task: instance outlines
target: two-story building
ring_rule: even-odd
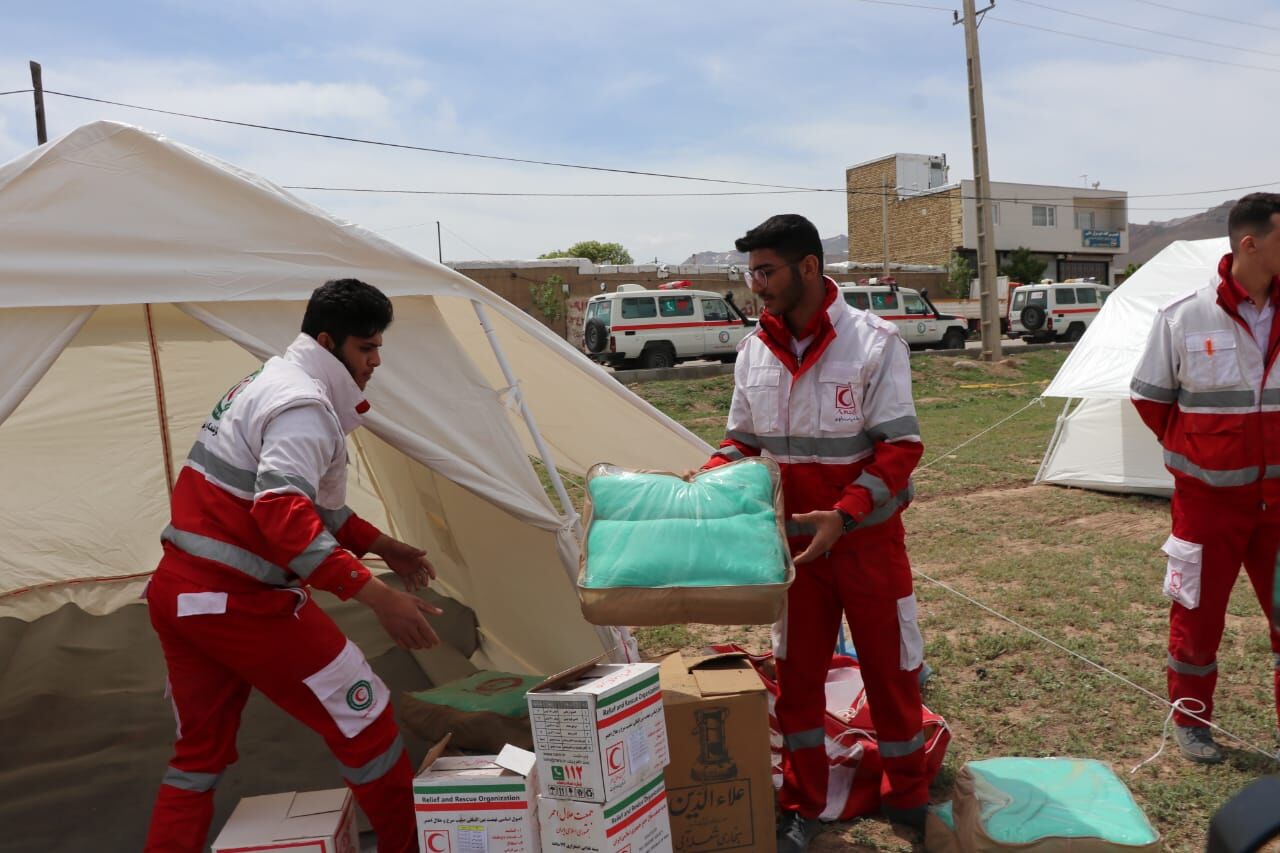
[[[850,261],[866,263],[884,262],[886,247],[884,237],[887,223],[889,261],[911,264],[947,264],[953,252],[967,256],[976,268],[977,236],[976,189],[972,180],[949,184],[946,156],[896,153],[849,168],[846,175]],[[1124,191],[1021,183],[991,182],[991,198],[997,263],[1002,265],[1010,252],[1023,246],[1046,263],[1044,277],[1058,279],[1091,277],[1110,284],[1116,272],[1112,259],[1128,251],[1127,195]]]

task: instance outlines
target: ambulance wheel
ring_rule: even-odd
[[[736,362],[737,358],[737,352],[727,355],[723,355],[719,357],[719,361],[724,364],[732,364]]]
[[[603,321],[597,318],[592,318],[587,321],[584,330],[584,342],[588,351],[592,353],[599,353],[604,351],[608,344],[608,330]]]
[[[1081,323],[1073,323],[1067,330],[1064,336],[1064,340],[1068,342],[1076,342],[1080,340],[1084,334],[1085,328]]]
[[[1021,322],[1025,329],[1032,332],[1038,331],[1045,323],[1047,319],[1045,309],[1036,305],[1028,305],[1022,309],[1020,316]]]
[[[966,333],[957,327],[946,330],[939,347],[944,350],[955,350],[964,349],[967,338]]]
[[[675,366],[675,353],[669,344],[661,344],[648,347],[641,353],[641,366],[647,369],[670,368]]]

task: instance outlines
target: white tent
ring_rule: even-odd
[[[579,475],[595,462],[679,470],[706,459],[705,443],[637,398],[538,322],[469,279],[303,202],[265,180],[154,134],[112,122],[91,123],[0,168],[0,601],[0,811],[5,827],[41,827],[18,845],[47,850],[93,847],[47,811],[86,808],[85,786],[110,785],[144,821],[173,728],[162,697],[163,667],[137,596],[160,554],[159,533],[166,523],[168,490],[211,403],[262,359],[281,352],[295,336],[309,292],[326,279],[357,276],[391,296],[397,317],[386,337],[383,364],[370,386],[368,425],[352,435],[351,506],[377,524],[430,550],[451,615],[441,621],[455,649],[477,666],[532,673],[550,673],[606,649],[614,640],[583,622],[572,583],[578,560],[576,516],[549,501],[531,455]],[[362,607],[348,603],[332,609],[372,659],[392,648]],[[122,823],[98,803],[99,830],[117,832],[120,849],[137,849],[137,819]],[[283,722],[264,739],[263,750],[280,749],[292,727]],[[285,767],[302,766],[296,749],[277,755]],[[308,737],[302,751],[324,754],[317,741]],[[258,775],[234,793],[266,786]],[[310,787],[336,784],[331,772]],[[39,736],[16,744],[16,732]]]
[[[1174,298],[1205,285],[1210,280],[1222,255],[1229,251],[1226,237],[1207,240],[1174,242],[1152,258],[1108,298],[1098,316],[1066,360],[1042,396],[1068,399],[1035,481],[1117,492],[1168,495],[1172,492],[1172,477],[1164,467],[1160,446],[1129,401],[1129,384],[1158,309]]]

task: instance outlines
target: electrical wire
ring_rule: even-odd
[[[815,190],[772,190],[705,192],[645,192],[641,193],[583,192],[520,192],[395,189],[290,185],[283,185],[284,189],[309,191],[442,196],[521,197],[554,198],[651,198],[783,195],[810,193]]]
[[[23,89],[6,91],[0,92],[0,96],[19,94],[30,93],[35,90],[29,88],[27,89]]]
[[[1012,2],[1108,25],[1169,38],[1200,44],[1233,52],[1251,53],[1280,59],[1279,53],[1243,47],[1238,45],[1215,42],[1130,24],[1064,9],[1031,0],[1012,0]]]
[[[225,119],[55,91],[46,89],[45,94],[196,120],[322,139],[355,143],[389,148],[530,165],[539,165],[579,170],[671,179],[785,190],[819,192],[837,192],[843,190],[754,182],[570,163],[453,150],[302,130],[235,120]]]
[[[1253,21],[1248,21],[1221,16],[1175,6],[1151,0],[1132,0],[1135,2],[1154,7],[1223,22],[1238,24],[1255,29],[1263,29],[1280,32],[1280,26],[1272,26]]]
[[[1264,71],[1272,73],[1280,73],[1280,68],[1261,66],[1191,55],[1141,46],[1099,38],[1011,20],[993,15],[987,15],[990,19],[999,23],[1105,45],[1160,55],[1238,68]]]
[[[924,10],[951,12],[955,12],[954,8],[907,2],[897,2],[897,0],[858,0],[858,2],[869,3],[879,5],[891,6]]]

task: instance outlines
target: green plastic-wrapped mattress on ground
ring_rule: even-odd
[[[751,458],[702,472],[688,482],[672,474],[633,472],[606,465],[593,466],[587,480],[588,523],[579,586],[587,619],[598,624],[670,624],[693,621],[721,624],[748,624],[774,621],[793,573],[780,520],[782,513],[778,468],[772,460]]]
[[[925,849],[939,853],[955,851],[1033,851],[1037,853],[1109,853],[1113,851],[1152,851],[1160,849],[1160,838],[1125,785],[1108,766],[1092,759],[1007,757],[968,762],[957,777],[953,802],[931,809]]]

